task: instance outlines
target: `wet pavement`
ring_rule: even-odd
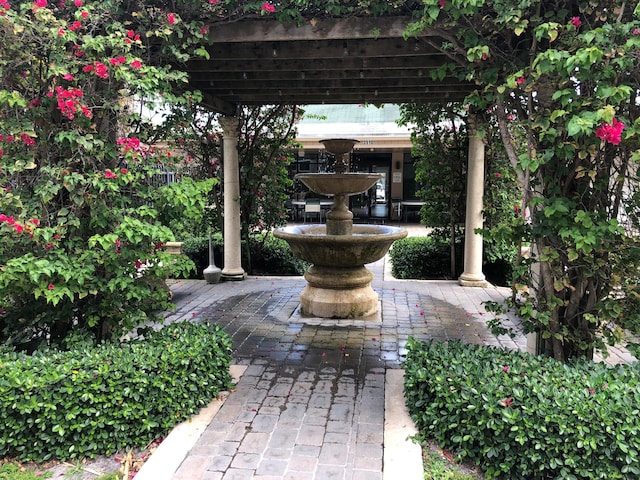
[[[379,312],[376,318],[364,320],[332,320],[300,317],[298,296],[306,284],[302,277],[250,277],[243,281],[208,285],[203,280],[177,281],[171,284],[176,309],[165,316],[169,322],[185,320],[220,324],[233,340],[233,363],[244,371],[234,389],[209,417],[197,420],[200,429],[184,455],[177,455],[158,471],[138,473],[142,479],[206,480],[271,479],[415,480],[422,479],[420,449],[407,438],[414,430],[404,407],[401,370],[409,337],[441,340],[460,339],[467,343],[495,345],[513,349],[526,349],[526,337],[493,336],[485,324],[493,315],[485,311],[483,302],[504,300],[510,289],[490,286],[485,288],[459,286],[456,281],[423,281],[397,280],[391,275],[389,259],[385,258],[367,266],[375,275],[372,285],[379,296]],[[609,361],[613,363],[634,359],[623,349],[612,349]],[[424,227],[418,227],[409,234],[424,234]]]
[[[416,281],[396,280],[390,275],[388,258],[367,266],[375,275],[373,286],[379,296],[380,310],[377,318],[365,320],[332,320],[300,317],[297,299],[305,284],[302,277],[250,277],[243,281],[209,285],[201,281],[178,281],[171,285],[177,309],[166,316],[168,321],[188,320],[220,324],[233,338],[233,363],[247,367],[234,391],[230,394],[171,478],[179,480],[216,479],[372,479],[393,478],[385,465],[391,463],[391,447],[385,439],[385,385],[388,372],[401,368],[408,338],[445,340],[457,338],[470,343],[482,343],[510,348],[524,348],[525,340],[493,336],[484,325],[490,314],[483,309],[483,301],[503,299],[508,289],[460,287],[455,281]],[[393,402],[403,402],[401,387],[391,393]],[[418,471],[415,477],[403,475],[403,479],[420,478]]]

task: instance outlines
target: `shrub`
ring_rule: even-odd
[[[442,447],[456,451],[460,458],[467,458],[481,466],[489,479],[613,479],[640,478],[640,420],[638,414],[640,399],[640,375],[637,364],[609,367],[601,363],[580,362],[572,364],[564,364],[551,359],[484,346],[464,345],[458,341],[446,343],[422,343],[410,338],[405,369],[405,393],[409,410],[423,437],[436,439]]]
[[[192,278],[203,279],[203,271],[209,264],[209,241],[208,236],[191,237],[184,241],[182,249],[183,254],[193,261],[196,267]],[[214,259],[217,266],[221,267],[223,264],[223,238],[221,233],[216,233],[212,235],[212,241],[214,252]]]
[[[429,236],[422,236],[418,237],[409,237],[396,241],[390,251],[392,266],[392,273],[395,278],[404,279],[438,279],[451,277],[450,256],[450,247],[448,241]]]
[[[294,256],[288,244],[283,240],[276,238],[271,235],[258,234],[250,236],[251,266],[246,253],[246,243],[243,241],[243,253],[242,266],[248,273],[262,275],[303,275],[309,264]],[[185,241],[183,247],[183,253],[189,257],[196,265],[197,274],[196,278],[202,278],[202,271],[209,265],[208,244],[208,237],[196,237]],[[213,240],[216,265],[223,266],[223,240],[221,234],[214,234]]]
[[[175,424],[188,418],[230,385],[231,340],[220,328],[188,323],[175,323],[151,333],[144,339],[82,347],[67,351],[39,352],[31,356],[2,349],[0,353],[0,416],[3,420],[3,428],[0,432],[0,457],[8,456],[27,461],[92,457],[98,454],[109,455],[121,449],[148,445],[152,440],[166,434]]]
[[[309,264],[293,255],[290,247],[286,241],[277,238],[272,235],[255,235],[250,238],[251,262],[251,274],[276,275],[303,275]],[[244,268],[248,268],[247,264]]]

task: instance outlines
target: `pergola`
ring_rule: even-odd
[[[293,104],[297,105],[324,104],[442,103],[462,101],[476,87],[445,72],[442,67],[455,52],[442,49],[453,32],[434,28],[424,30],[417,37],[405,38],[404,33],[411,20],[407,17],[356,17],[313,21],[300,26],[265,19],[245,20],[212,26],[210,33],[213,44],[207,48],[211,59],[191,61],[187,66],[190,86],[204,93],[203,105],[224,115],[220,121],[223,130],[224,148],[224,259],[223,278],[242,279],[246,275],[241,266],[240,239],[239,183],[237,153],[237,110],[243,105]],[[473,232],[482,226],[482,206],[484,166],[484,146],[470,117],[470,133],[464,273],[459,277],[462,285],[486,285],[482,272],[482,236]],[[441,73],[436,76],[431,75],[435,70]]]

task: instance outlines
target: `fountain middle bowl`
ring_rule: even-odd
[[[393,242],[407,236],[407,231],[402,228],[380,225],[354,225],[352,235],[327,235],[325,225],[294,225],[276,229],[273,235],[288,242],[294,255],[308,262],[318,266],[327,266],[345,268],[362,266],[379,260],[387,253]]]
[[[322,195],[334,196],[335,195],[355,195],[366,192],[382,178],[382,174],[378,173],[354,172],[348,172],[346,173],[301,173],[296,175],[295,178],[301,181],[311,190]]]

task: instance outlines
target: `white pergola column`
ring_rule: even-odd
[[[224,253],[224,263],[222,271],[222,278],[229,280],[241,280],[245,279],[245,273],[241,265],[241,237],[240,204],[239,164],[237,147],[239,118],[235,117],[222,117],[219,121],[223,131],[223,158],[224,200],[224,227],[223,231]]]
[[[483,216],[482,212],[483,206],[484,182],[484,160],[485,148],[483,140],[478,133],[477,122],[477,117],[470,114],[468,118],[468,127],[469,145],[467,175],[466,213],[465,224],[464,272],[459,276],[459,284],[463,286],[486,287],[488,284],[482,271],[483,243],[483,236],[473,231],[483,227]]]

